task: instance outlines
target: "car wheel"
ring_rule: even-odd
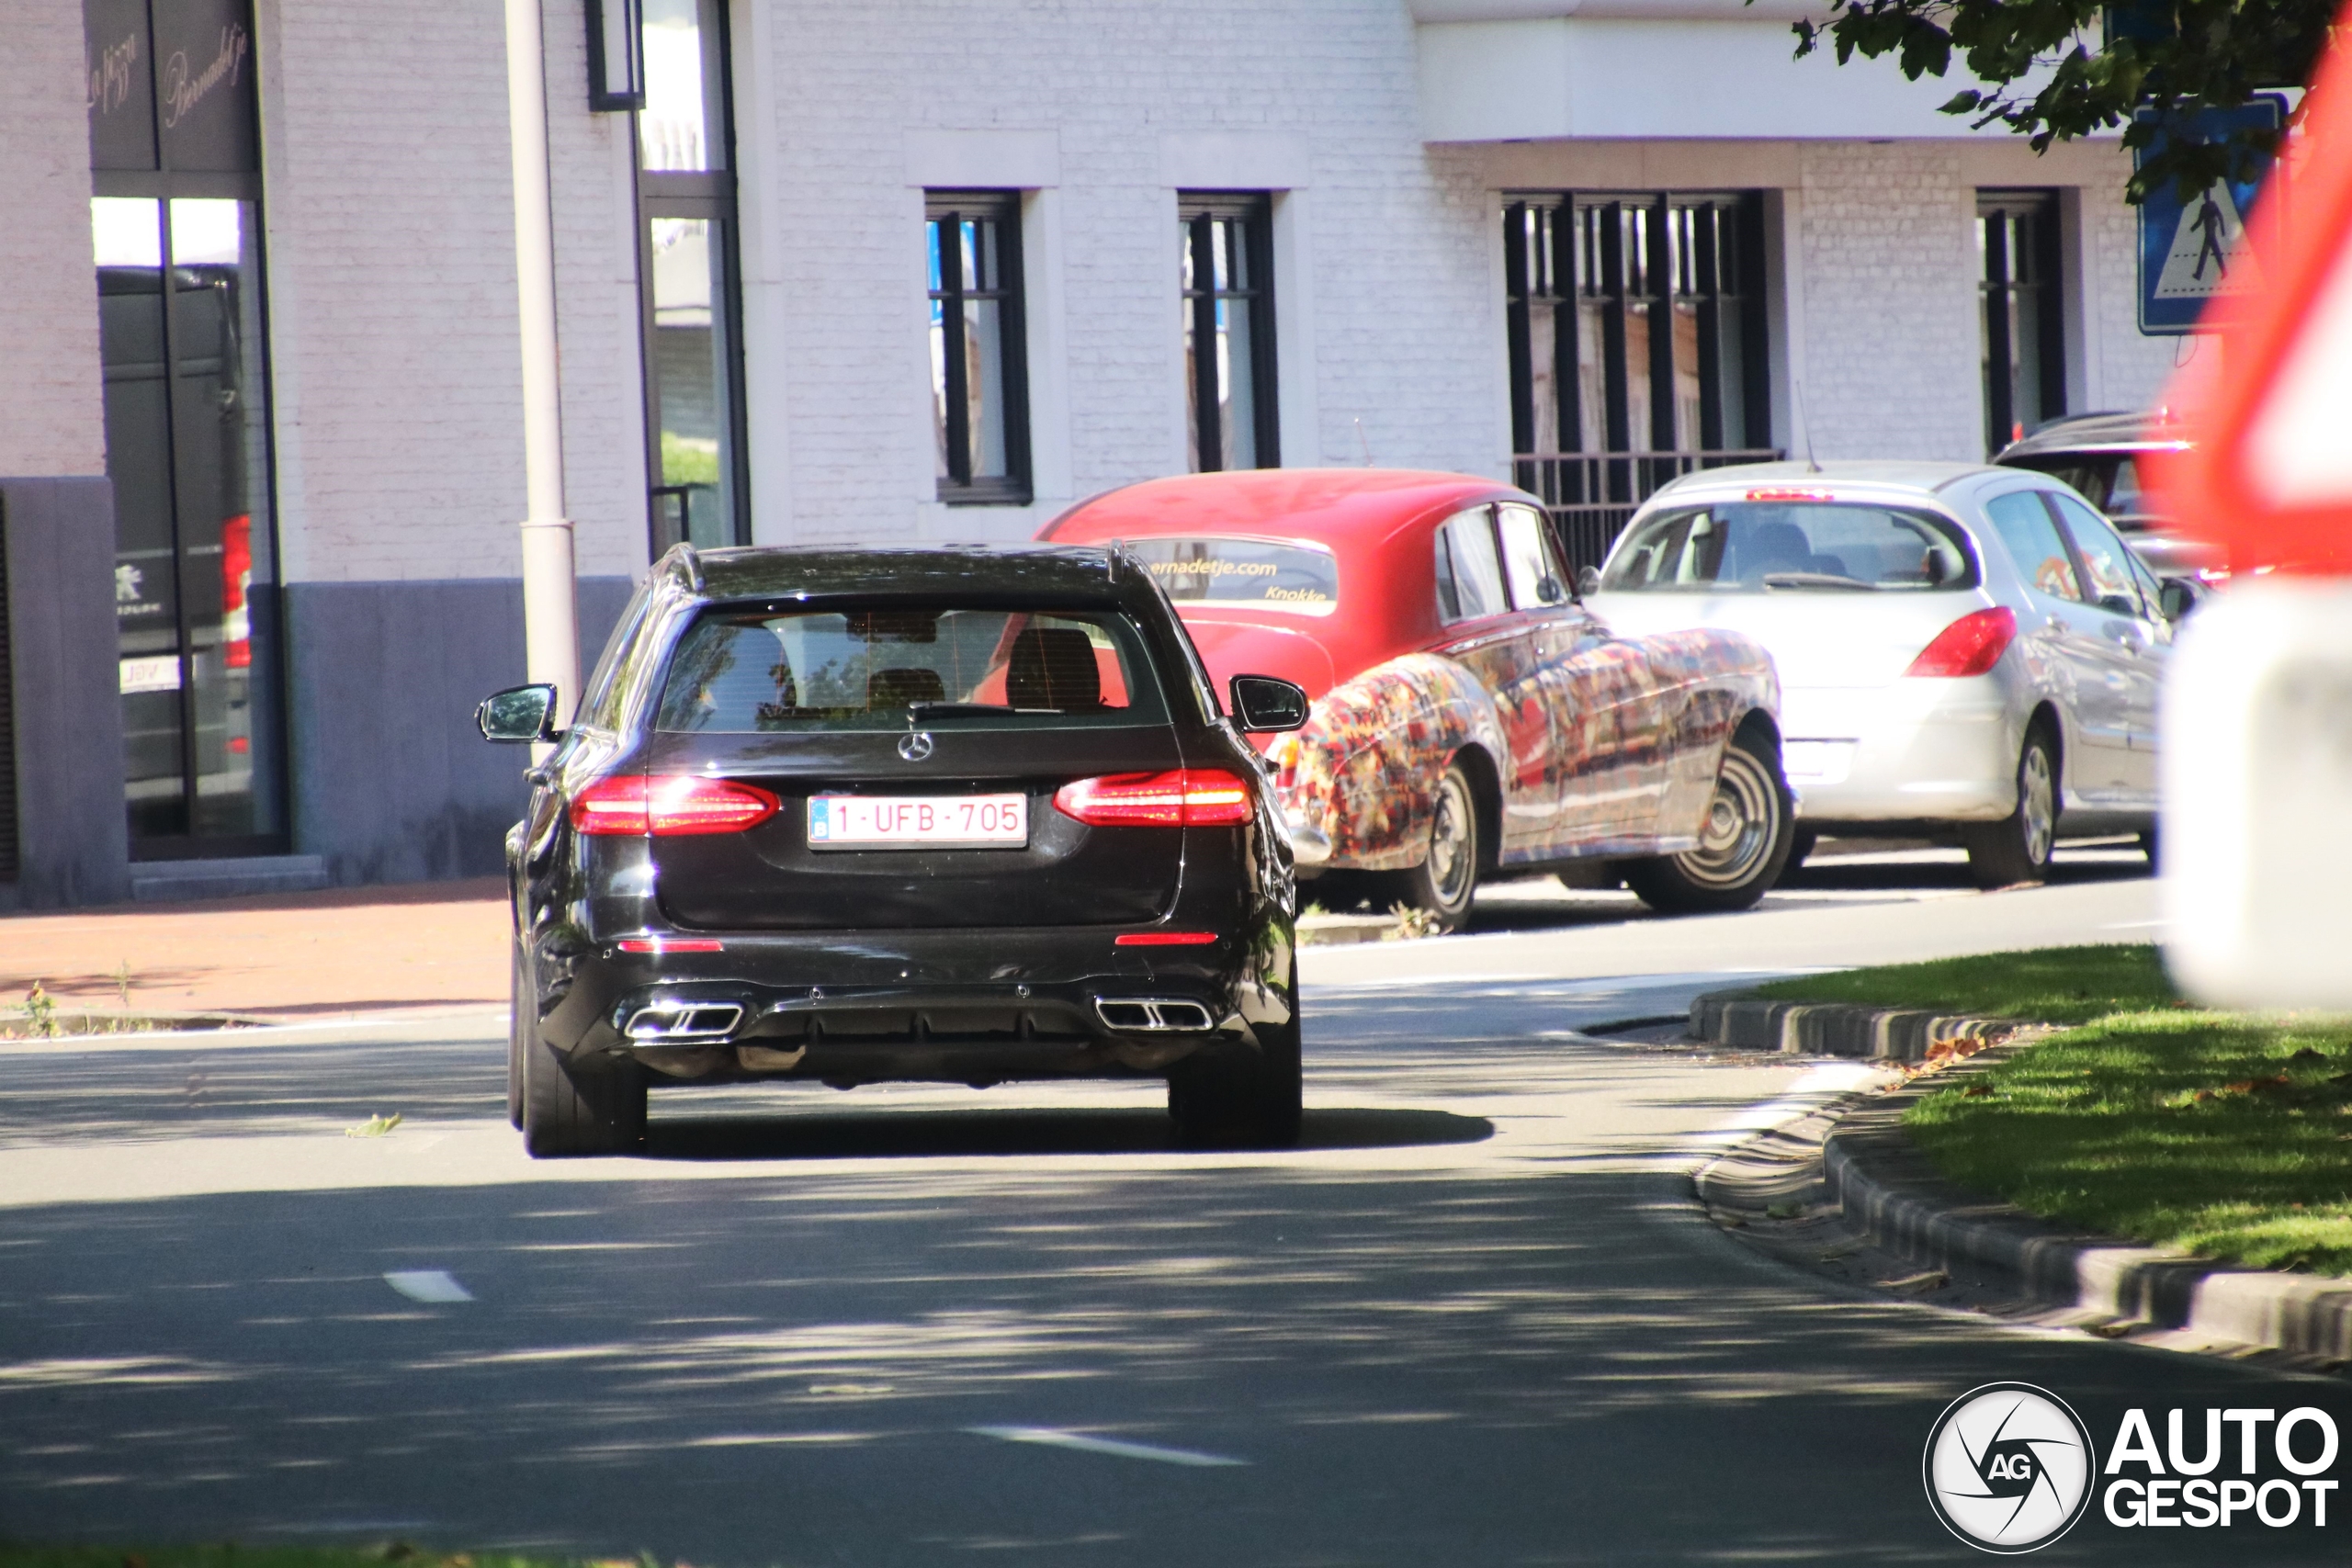
[[[525,1124],[524,1066],[527,1050],[535,1042],[536,999],[527,979],[526,960],[519,941],[514,946],[512,965],[510,1031],[507,1061],[507,1112],[511,1124],[519,1131]]]
[[[1190,1147],[1290,1147],[1298,1141],[1303,1113],[1303,1065],[1295,959],[1290,970],[1291,1019],[1283,1026],[1257,1026],[1260,1050],[1254,1056],[1242,1052],[1176,1064],[1169,1077],[1169,1109],[1180,1143]]]
[[[1665,912],[1710,912],[1743,909],[1753,906],[1779,879],[1790,859],[1795,829],[1792,801],[1783,775],[1778,744],[1760,731],[1743,729],[1727,747],[1697,848],[1680,853],[1623,863],[1627,884],[1647,904]]]
[[[1962,831],[1973,877],[1980,887],[1988,889],[2045,881],[2051,862],[2059,812],[2057,773],[2052,744],[2045,729],[2038,725],[2028,732],[2017,768],[2017,805],[2009,816],[1996,822],[1969,824]]]
[[[533,1027],[523,1053],[524,1135],[526,1151],[535,1158],[628,1153],[642,1145],[646,1130],[648,1086],[644,1069],[630,1059],[587,1060],[562,1056],[547,1044]]]
[[[1467,770],[1457,761],[1449,764],[1433,800],[1426,855],[1420,864],[1397,874],[1396,885],[1402,902],[1434,915],[1440,932],[1457,931],[1468,918],[1476,893],[1482,854],[1476,795]]]

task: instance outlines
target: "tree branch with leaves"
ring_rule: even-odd
[[[2134,204],[2168,179],[2187,197],[2225,177],[2249,181],[2277,148],[2279,132],[2250,126],[2211,141],[2160,133],[2202,110],[2238,108],[2261,91],[2307,84],[2334,31],[2336,0],[2147,0],[2115,6],[2074,0],[1832,0],[1826,20],[1794,22],[1798,58],[1828,45],[1840,63],[1891,55],[1910,80],[1947,75],[1955,53],[1978,83],[1940,106],[1944,113],[1971,118],[1972,129],[1999,123],[2029,138],[2034,148],[2120,128],[2127,149],[2153,149],[2126,188]]]

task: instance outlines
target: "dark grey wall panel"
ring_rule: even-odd
[[[104,478],[0,479],[6,567],[19,869],[14,901],[21,908],[48,908],[121,901],[130,897],[119,686],[113,592],[115,540],[111,486]]]
[[[322,856],[337,885],[405,882],[492,874],[501,871],[503,834],[523,808],[528,749],[486,744],[473,727],[473,707],[486,694],[526,680],[521,585],[515,579],[290,584],[285,588],[296,850]],[[583,674],[591,668],[631,591],[626,578],[582,579],[579,599]]]

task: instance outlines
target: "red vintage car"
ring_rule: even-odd
[[[1677,910],[1745,908],[1775,882],[1789,854],[1794,816],[1780,758],[1777,675],[1764,649],[1740,634],[1703,629],[1621,638],[1577,602],[1544,513],[1532,496],[1498,481],[1433,471],[1244,470],[1146,481],[1094,498],[1060,515],[1039,536],[1069,543],[1123,540],[1163,584],[1220,688],[1238,673],[1280,675],[1303,686],[1314,704],[1305,729],[1271,739],[1269,752],[1303,876],[1340,873],[1379,907],[1397,898],[1432,912],[1442,930],[1460,924],[1481,878],[1555,872],[1582,886],[1627,884],[1652,906]]]

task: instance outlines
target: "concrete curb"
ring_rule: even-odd
[[[1838,1118],[1822,1143],[1821,1160],[1827,1199],[1881,1247],[1960,1277],[1985,1280],[2058,1307],[2336,1361],[2352,1361],[2352,1282],[2233,1268],[2174,1250],[2137,1246],[2046,1222],[2010,1205],[1969,1194],[1945,1180],[1898,1125],[1907,1105],[1951,1080],[1944,1078],[1873,1099]]]
[[[1927,1060],[1935,1045],[1964,1040],[1986,1040],[2003,1037],[2023,1027],[2015,1021],[1916,1010],[1882,1009],[1852,1004],[1776,1001],[1742,991],[1707,993],[1694,999],[1690,1013],[1690,1037],[1725,1048],[1914,1063]]]
[[[1326,914],[1303,916],[1296,922],[1297,940],[1300,946],[1349,944],[1386,941],[1400,923],[1393,914]]]

